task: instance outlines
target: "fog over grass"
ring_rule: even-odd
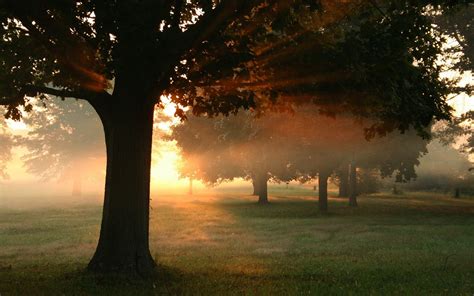
[[[251,188],[217,190],[211,194],[163,196],[152,201],[150,232],[150,246],[152,254],[159,263],[158,280],[140,281],[101,278],[82,273],[97,243],[101,210],[101,205],[86,205],[24,210],[0,209],[0,291],[6,294],[64,294],[94,295],[98,293],[120,295],[132,295],[195,294],[197,290],[202,295],[224,294],[228,295],[315,294],[375,294],[433,295],[441,291],[449,295],[466,295],[473,291],[474,257],[472,250],[474,234],[474,199],[453,200],[450,196],[435,194],[414,194],[402,196],[379,195],[359,197],[359,209],[348,208],[346,199],[330,198],[331,214],[322,216],[318,211],[310,188],[288,187],[273,188],[270,192],[272,203],[266,207],[257,206],[254,197],[241,193]]]

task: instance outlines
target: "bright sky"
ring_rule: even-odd
[[[166,187],[182,187],[188,184],[188,180],[180,180],[177,168],[178,165],[181,160],[176,144],[172,142],[159,141],[159,149],[154,151],[152,158],[151,178],[152,186],[158,189]],[[166,133],[169,133],[172,126],[179,123],[179,119],[174,117],[176,106],[168,98],[163,96],[161,100],[164,106],[162,112],[171,119],[169,120],[155,123],[156,127]]]
[[[466,94],[462,94],[457,96],[453,96],[450,100],[450,104],[455,108],[455,113],[456,115],[460,115],[468,111],[473,110],[474,110],[474,97],[470,97]],[[470,85],[474,85],[474,78],[472,72],[466,72],[463,76],[459,84],[460,86],[464,86],[470,84]]]

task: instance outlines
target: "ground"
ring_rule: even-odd
[[[459,199],[433,194],[375,195],[359,197],[359,209],[348,208],[346,199],[330,198],[328,215],[319,215],[313,191],[289,188],[270,191],[270,206],[259,206],[254,198],[242,192],[222,191],[210,195],[154,197],[152,204],[150,234],[151,251],[159,265],[156,276],[147,280],[102,277],[85,273],[84,269],[93,253],[98,236],[101,211],[100,205],[87,205],[20,210],[0,208],[0,291],[1,295],[157,295],[326,295],[330,294],[381,295],[474,295],[474,198]]]

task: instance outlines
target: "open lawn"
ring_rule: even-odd
[[[255,198],[242,193],[220,192],[210,195],[155,197],[151,213],[150,240],[152,253],[160,266],[154,278],[148,280],[111,278],[88,274],[83,271],[94,250],[98,236],[101,212],[101,205],[88,205],[22,210],[0,209],[0,295],[115,295],[130,294],[137,295],[162,294],[183,295],[325,295],[333,294],[382,295],[474,295],[474,199],[457,200],[447,197],[423,194],[396,196],[379,195],[359,198],[359,209],[348,208],[346,199],[330,198],[330,214],[325,216],[318,214],[315,197],[303,197],[311,191],[278,189],[270,192],[270,206],[258,206]]]

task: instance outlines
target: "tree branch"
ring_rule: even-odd
[[[0,106],[4,106],[13,105],[20,102],[21,100],[21,98],[17,97],[9,97],[7,98],[0,98]]]
[[[189,29],[182,33],[177,43],[184,50],[195,48],[204,41],[208,40],[221,29],[233,20],[233,15],[240,11],[243,7],[247,5],[247,1],[239,0],[222,0],[215,9],[207,12],[198,20],[196,24],[192,25]]]
[[[72,98],[81,99],[90,102],[96,101],[104,98],[111,97],[107,92],[95,92],[83,90],[76,90],[78,91],[63,89],[58,89],[50,87],[45,86],[25,85],[21,90],[20,95],[16,97],[6,98],[0,98],[0,105],[13,105],[21,102],[24,96],[36,96],[39,94],[46,94],[56,96],[64,99],[67,98]]]
[[[379,7],[375,0],[371,0],[369,1],[372,6],[377,10],[378,10],[380,14],[384,17],[387,17],[386,13]]]
[[[181,12],[184,5],[185,0],[177,0],[173,11],[173,16],[171,24],[172,29],[177,30],[179,30],[179,26],[181,19]]]
[[[40,93],[52,95],[57,96],[63,98],[71,98],[82,99],[83,93],[78,91],[74,91],[63,89],[57,89],[49,87],[43,86],[26,85],[23,89],[26,95],[30,95],[34,96]]]

